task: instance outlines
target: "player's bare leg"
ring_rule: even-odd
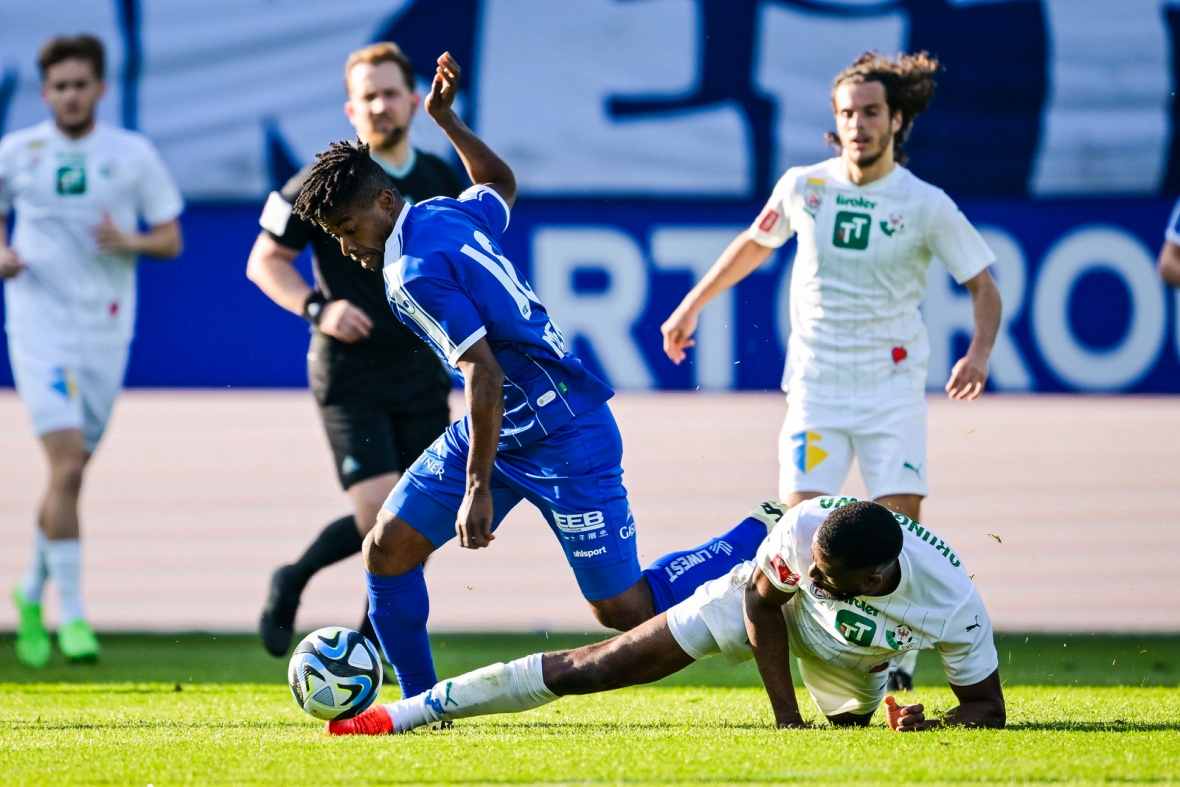
[[[331,734],[382,734],[406,732],[417,727],[476,716],[530,710],[568,695],[589,694],[653,682],[683,669],[694,661],[671,636],[666,614],[660,614],[632,630],[606,641],[567,651],[531,655],[506,664],[499,663],[438,683],[428,692],[387,705],[374,707],[354,719],[327,724]]]
[[[648,580],[645,576],[624,592],[606,600],[589,602],[595,617],[602,626],[620,631],[630,631],[655,616],[655,607],[654,600]]]
[[[72,660],[91,660],[100,656],[98,642],[86,621],[81,595],[81,564],[78,502],[85,469],[90,457],[81,430],[65,429],[46,434],[42,438],[50,469],[49,483],[39,513],[38,524],[45,537],[45,560],[49,577],[56,585],[61,606],[58,642],[64,656]]]
[[[873,501],[916,522],[921,522],[920,511],[923,496],[914,494],[895,494],[880,496]]]

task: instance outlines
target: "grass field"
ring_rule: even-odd
[[[772,730],[768,706],[751,665],[731,670],[719,659],[708,660],[654,687],[564,700],[531,713],[460,722],[454,730],[378,739],[329,739],[318,722],[298,711],[285,684],[285,662],[267,657],[251,636],[105,636],[102,663],[76,666],[55,662],[36,672],[14,662],[11,638],[0,638],[0,685],[6,713],[0,724],[0,784],[211,784],[550,783],[805,782],[809,784],[892,782],[1173,782],[1180,776],[1180,637],[1005,635],[997,638],[1009,709],[1009,728],[1003,731],[942,731],[902,737],[878,724],[868,730]],[[440,675],[450,675],[497,660],[585,643],[595,637],[564,635],[441,635],[434,640]],[[916,699],[942,711],[955,703],[929,653],[921,661]],[[801,693],[804,713],[816,717],[813,704]]]

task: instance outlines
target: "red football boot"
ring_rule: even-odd
[[[394,722],[386,709],[382,705],[377,705],[350,719],[327,721],[326,732],[331,735],[378,735],[391,734],[395,732]]]

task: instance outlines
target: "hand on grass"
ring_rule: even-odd
[[[893,695],[887,695],[885,699],[887,721],[890,728],[900,732],[910,732],[928,730],[939,726],[941,722],[937,719],[927,719],[924,714],[924,708],[923,704],[899,705]]]

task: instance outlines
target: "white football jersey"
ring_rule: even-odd
[[[792,652],[858,672],[880,672],[903,651],[915,649],[937,649],[950,684],[965,686],[982,681],[999,666],[987,609],[958,557],[944,541],[905,516],[895,515],[905,534],[900,560],[901,579],[897,589],[885,596],[860,597],[844,602],[830,600],[808,579],[813,536],[831,511],[856,499],[847,497],[822,497],[805,501],[790,509],[764,541],[755,559],[758,567],[776,587],[794,596],[783,608]]]
[[[144,135],[99,123],[89,135],[75,141],[67,137],[50,120],[6,135],[0,141],[0,215],[16,209],[16,220],[11,244],[28,269],[4,283],[8,335],[39,343],[51,342],[73,347],[90,342],[129,341],[134,330],[136,299],[136,255],[101,253],[90,231],[107,213],[116,226],[126,232],[135,231],[141,218],[151,227],[177,218],[183,209],[182,197],[156,150]]]
[[[780,179],[763,211],[748,231],[753,241],[777,249],[793,235],[799,236],[790,283],[791,330],[783,388],[797,397],[849,398],[925,388],[929,345],[918,307],[926,291],[927,265],[936,256],[959,283],[970,280],[996,259],[982,238],[943,190],[926,183],[898,164],[886,177],[859,187],[845,177],[839,157],[812,166],[791,168]]]

